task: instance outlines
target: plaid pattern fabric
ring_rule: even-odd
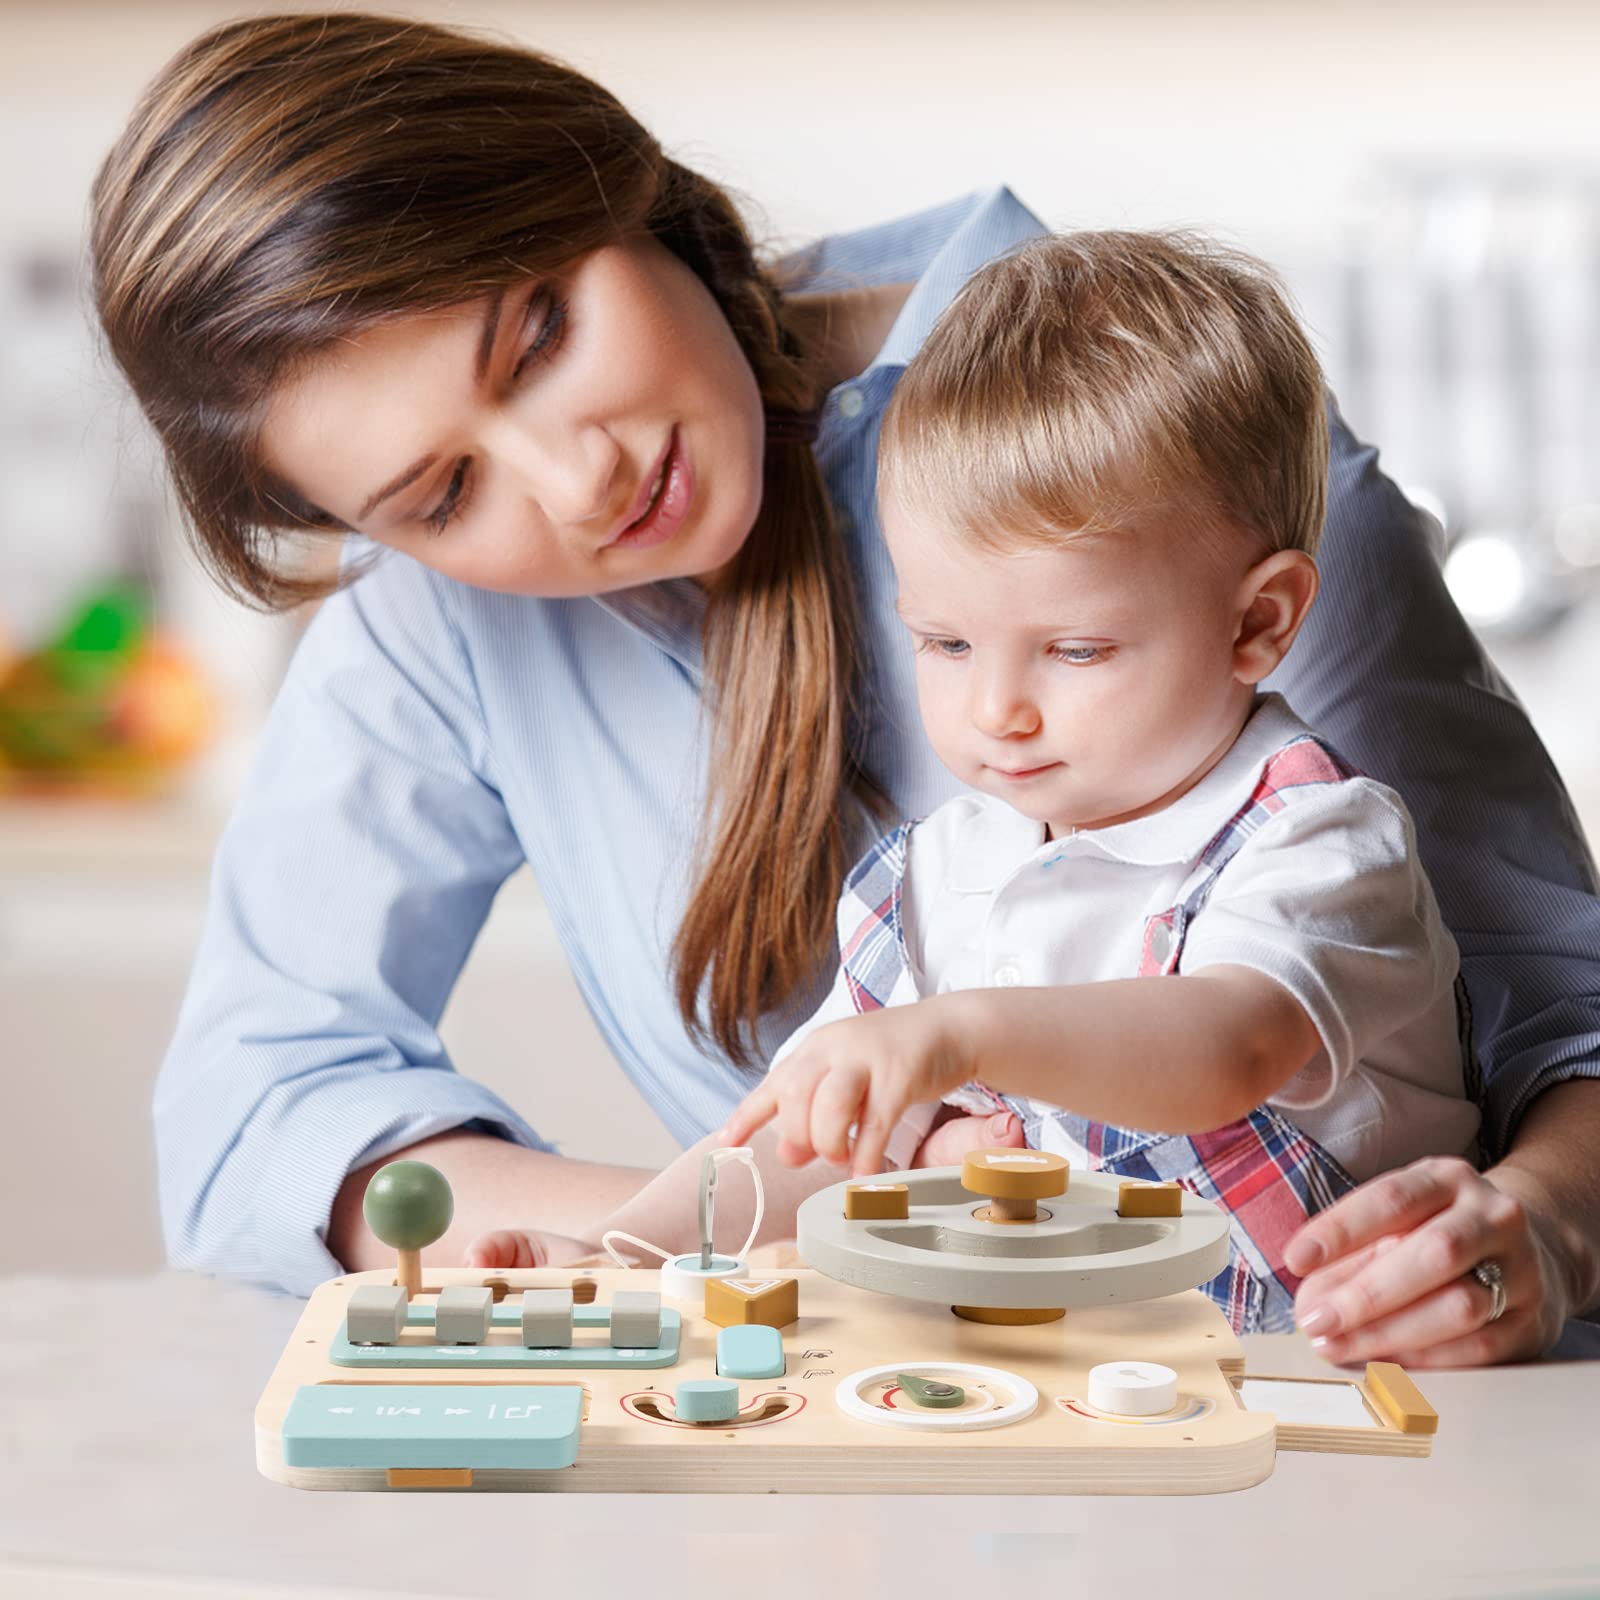
[[[1238,1332],[1293,1331],[1293,1301],[1300,1281],[1283,1263],[1283,1248],[1304,1221],[1355,1186],[1338,1161],[1273,1107],[1262,1105],[1234,1124],[1191,1136],[1151,1133],[1095,1122],[1066,1111],[1048,1111],[1029,1102],[1007,1101],[1021,1119],[1027,1144],[1048,1150],[1064,1143],[1088,1151],[1089,1168],[1123,1178],[1176,1182],[1222,1207],[1230,1217],[1230,1261],[1221,1273],[1201,1286]]]
[[[1293,1330],[1293,1300],[1300,1280],[1283,1265],[1283,1248],[1305,1219],[1356,1186],[1338,1160],[1267,1104],[1226,1127],[1188,1136],[1153,1133],[1106,1124],[1001,1094],[974,1083],[946,1098],[971,1110],[1012,1109],[1019,1117],[1029,1147],[1087,1152],[1090,1169],[1135,1179],[1172,1180],[1221,1206],[1231,1217],[1229,1266],[1201,1287],[1239,1332]],[[1310,736],[1299,736],[1270,757],[1251,796],[1208,843],[1170,908],[1146,921],[1139,976],[1159,976],[1178,971],[1187,928],[1202,909],[1227,862],[1266,821],[1307,793],[1358,774],[1330,746]],[[848,878],[839,910],[841,960],[849,992],[858,1013],[919,999],[905,946],[900,906],[907,845],[914,823],[906,823],[876,844]]]
[[[893,1004],[907,1004],[919,998],[905,948],[901,909],[906,851],[913,823],[904,823],[878,841],[847,876],[837,912],[842,973],[857,1015]]]

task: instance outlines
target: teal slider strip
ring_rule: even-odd
[[[574,1344],[570,1347],[529,1349],[517,1342],[482,1345],[441,1346],[432,1344],[380,1345],[351,1344],[342,1322],[328,1352],[331,1363],[343,1367],[392,1369],[415,1368],[490,1368],[532,1370],[645,1370],[669,1367],[678,1361],[682,1318],[679,1309],[665,1305],[661,1308],[659,1345],[634,1350],[578,1340],[579,1329],[610,1329],[609,1305],[574,1306]],[[520,1311],[515,1305],[494,1307],[492,1328],[520,1329]],[[432,1305],[412,1306],[407,1327],[432,1327]]]

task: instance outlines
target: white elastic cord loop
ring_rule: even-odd
[[[719,1166],[727,1161],[736,1161],[748,1167],[751,1174],[754,1191],[755,1206],[753,1220],[749,1234],[734,1258],[741,1262],[746,1261],[759,1231],[764,1212],[764,1192],[754,1154],[748,1147],[730,1147],[716,1153]]]
[[[745,1261],[759,1231],[764,1214],[764,1191],[753,1152],[747,1147],[729,1147],[711,1153],[710,1157],[714,1170],[731,1161],[745,1165],[750,1169],[754,1191],[754,1214],[749,1234],[734,1258],[741,1263]],[[601,1245],[619,1266],[630,1269],[632,1264],[622,1258],[611,1245],[613,1239],[624,1240],[656,1255],[664,1261],[673,1259],[672,1253],[622,1230],[608,1230],[601,1236]]]
[[[611,1242],[614,1238],[624,1240],[658,1256],[664,1261],[671,1259],[671,1253],[633,1235],[620,1230],[608,1230],[601,1236],[601,1245],[616,1263],[620,1267],[631,1269],[634,1264],[622,1258],[612,1246]]]

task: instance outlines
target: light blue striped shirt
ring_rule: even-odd
[[[393,554],[321,608],[295,655],[217,855],[201,947],[154,1102],[163,1223],[173,1262],[305,1293],[340,1268],[323,1243],[331,1201],[348,1169],[467,1123],[539,1149],[540,1076],[562,1068],[538,1057],[538,1028],[530,1017],[527,1090],[514,1107],[455,1070],[436,1031],[448,996],[500,885],[528,862],[588,1005],[626,1074],[685,1145],[718,1126],[749,1084],[734,1066],[688,1039],[671,996],[667,952],[686,897],[708,753],[700,698],[699,589],[684,579],[599,598],[543,600],[472,590]],[[1487,1078],[1486,1136],[1497,1154],[1532,1095],[1565,1076],[1600,1073],[1600,900],[1571,804],[1525,717],[1449,601],[1420,520],[1336,418],[1321,596],[1287,663],[1267,686],[1410,806],[1445,917],[1459,940]],[[958,286],[981,264],[1043,228],[1003,187],[873,229],[821,241],[797,258],[807,289],[912,281],[916,284],[873,364],[829,396],[816,449],[856,568],[868,643],[868,760],[902,816],[923,815],[959,789],[926,746],[872,497],[878,420],[899,373]],[[827,974],[762,1027],[768,1055],[826,991]]]

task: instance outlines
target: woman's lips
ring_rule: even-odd
[[[694,479],[674,426],[665,454],[641,489],[645,509],[610,542],[609,548],[648,548],[665,542],[677,532],[685,520],[693,499]],[[662,486],[652,505],[648,496],[658,476],[662,478]]]

